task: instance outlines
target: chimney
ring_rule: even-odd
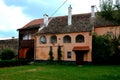
[[[90,23],[92,27],[92,34],[94,32],[94,28],[95,20],[95,13],[94,8],[95,10],[95,5],[94,5],[92,6],[91,7],[91,14]]]
[[[91,17],[94,18],[95,17],[95,13],[94,10],[95,6],[93,6],[95,5],[91,6]]]
[[[48,26],[48,15],[46,14],[42,15],[44,16],[44,23],[45,27]]]
[[[68,8],[68,26],[72,25],[72,9],[71,4]]]

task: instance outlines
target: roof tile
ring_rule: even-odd
[[[41,31],[37,32],[37,34],[52,34],[63,33],[76,32],[91,31],[93,26],[91,23],[91,13],[87,13],[85,14],[78,14],[72,15],[72,25],[70,26],[69,27],[67,23],[68,19],[67,16],[63,16],[53,17],[51,21],[49,22],[48,26],[42,29]],[[25,29],[29,28],[31,29],[37,27],[43,26],[43,18],[39,19],[36,19],[32,21],[27,24],[22,28],[20,29]],[[108,21],[106,21],[100,17],[98,16],[96,16],[94,20],[95,20],[94,25],[96,27],[109,26],[113,25],[113,23]]]

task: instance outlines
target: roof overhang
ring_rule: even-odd
[[[73,49],[73,51],[89,51],[89,49],[90,51],[89,46],[75,46]]]

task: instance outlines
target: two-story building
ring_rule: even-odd
[[[23,27],[19,29],[18,28],[19,34],[19,45],[18,49],[19,47],[18,52],[18,58],[23,58],[34,59],[34,47],[35,49],[34,42],[34,38],[32,37],[37,31],[38,33],[38,30],[43,23],[43,19],[38,19],[34,20],[27,24]]]
[[[46,61],[49,59],[49,55],[50,47],[52,47],[52,49],[54,60],[57,60],[57,52],[58,46],[61,46],[62,56],[62,60],[68,62],[73,62],[79,65],[92,62],[92,33],[94,32],[98,34],[98,35],[102,35],[107,33],[118,34],[119,34],[120,31],[119,26],[114,26],[111,22],[103,20],[103,19],[98,16],[95,16],[94,10],[94,6],[92,6],[91,10],[93,11],[90,13],[80,14],[76,14],[72,15],[72,10],[71,6],[69,6],[68,11],[68,16],[61,16],[49,18],[45,13],[44,18],[34,20],[29,23],[22,28],[17,30],[19,30],[19,58],[34,58],[34,60],[45,61]]]

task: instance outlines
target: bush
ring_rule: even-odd
[[[14,58],[15,56],[14,52],[10,49],[5,49],[2,51],[1,52],[0,56],[1,60],[10,60]]]
[[[120,47],[119,49],[120,43],[120,33],[117,37],[117,35],[113,35],[112,41],[115,47],[115,53],[112,57],[111,60],[112,60],[114,64],[120,64]]]
[[[96,35],[93,35],[93,39],[92,42],[93,40],[92,44],[93,48],[92,51],[93,59],[93,63],[98,64],[110,64],[111,62],[111,58],[115,53],[114,49],[115,51],[114,44],[113,45],[112,41],[109,37],[108,35],[104,35],[100,36]]]
[[[26,59],[23,59],[19,60],[4,60],[0,61],[0,67],[7,67],[14,66],[27,65],[28,64],[28,60]]]

